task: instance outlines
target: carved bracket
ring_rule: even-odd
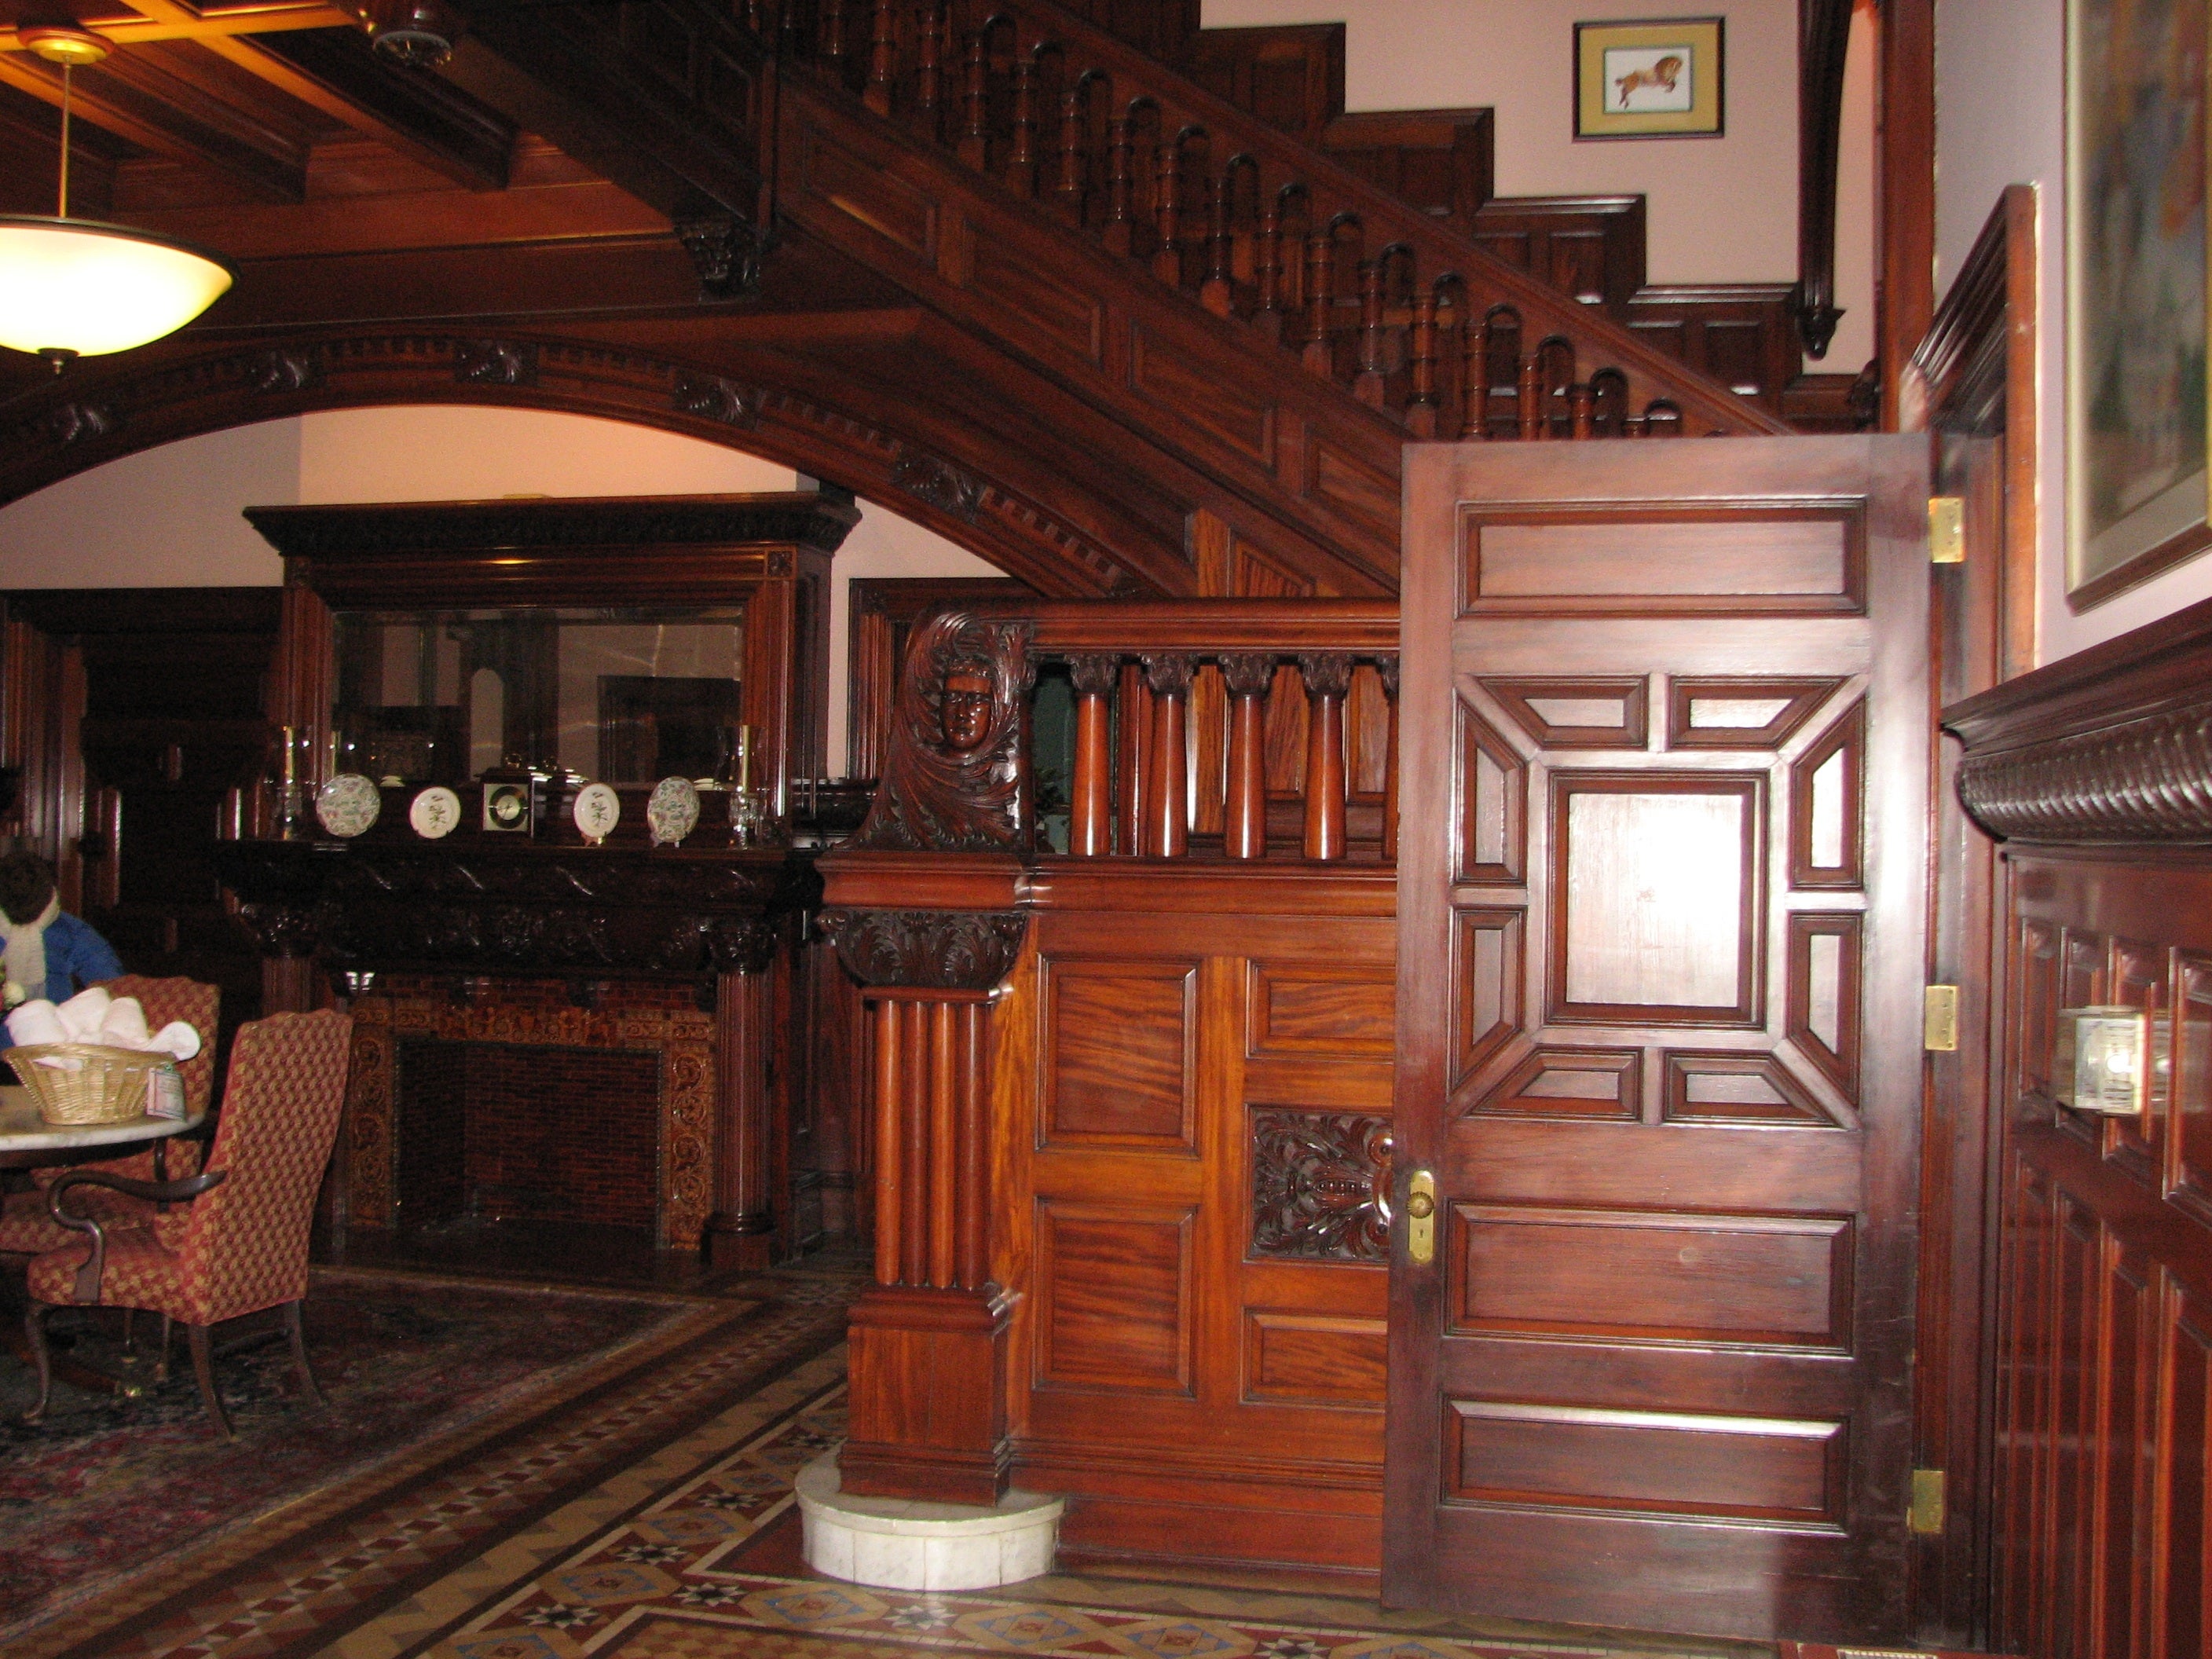
[[[1028,927],[1025,913],[831,909],[822,913],[821,923],[848,969],[868,987],[975,992],[990,991],[1004,980],[1018,957]]]
[[[714,300],[730,300],[755,295],[760,288],[763,260],[777,242],[773,230],[764,230],[734,214],[680,222],[673,227],[676,235],[690,256],[699,276],[703,297]]]

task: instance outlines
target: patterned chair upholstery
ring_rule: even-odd
[[[319,1184],[334,1145],[345,1091],[351,1018],[328,1011],[308,1014],[279,1014],[239,1028],[217,1129],[203,1174],[157,1187],[87,1170],[67,1171],[54,1183],[64,1214],[84,1214],[74,1196],[87,1186],[118,1188],[147,1200],[191,1200],[110,1226],[88,1218],[73,1228],[90,1236],[37,1256],[28,1266],[27,1325],[41,1375],[39,1403],[24,1419],[34,1422],[45,1409],[50,1372],[42,1326],[52,1306],[86,1304],[150,1310],[164,1316],[163,1363],[168,1321],[186,1325],[202,1396],[221,1436],[232,1435],[214,1384],[209,1332],[218,1322],[276,1306],[285,1308],[293,1356],[305,1393],[319,1402],[302,1342],[299,1308],[307,1291],[309,1232]]]
[[[144,1008],[149,1028],[156,1030],[173,1020],[185,1020],[202,1034],[203,1048],[194,1060],[179,1064],[189,1115],[205,1112],[212,1096],[220,988],[182,977],[160,978],[127,975],[104,983],[112,997],[136,997]],[[33,1172],[33,1189],[9,1195],[0,1210],[0,1252],[34,1255],[68,1245],[75,1236],[52,1221],[46,1207],[46,1190],[63,1170],[45,1168]],[[145,1214],[144,1201],[106,1189],[88,1188],[82,1191],[77,1203],[83,1212],[107,1222]],[[156,1180],[154,1153],[149,1150],[126,1158],[79,1166],[140,1181]],[[200,1145],[192,1139],[173,1142],[164,1152],[166,1175],[173,1180],[191,1176],[199,1169]]]

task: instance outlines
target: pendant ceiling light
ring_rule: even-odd
[[[227,260],[181,242],[118,226],[68,217],[70,75],[75,66],[100,63],[111,51],[103,37],[76,28],[33,27],[18,31],[25,47],[63,69],[58,206],[56,216],[0,215],[0,346],[45,356],[58,373],[72,358],[129,350],[173,332],[196,318],[233,284],[237,273]]]

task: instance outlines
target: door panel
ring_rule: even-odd
[[[1910,1209],[1918,1112],[1929,739],[1924,445],[1914,440],[1802,439],[1659,445],[1424,447],[1408,456],[1397,1110],[1400,1172],[1434,1171],[1438,1215],[1432,1263],[1394,1249],[1385,1595],[1431,1606],[1723,1635],[1863,1642],[1904,1634],[1911,1297]]]

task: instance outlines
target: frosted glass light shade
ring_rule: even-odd
[[[173,240],[96,222],[27,216],[0,216],[0,346],[22,351],[93,356],[127,350],[159,338],[190,322],[233,285],[236,271],[220,258]]]

